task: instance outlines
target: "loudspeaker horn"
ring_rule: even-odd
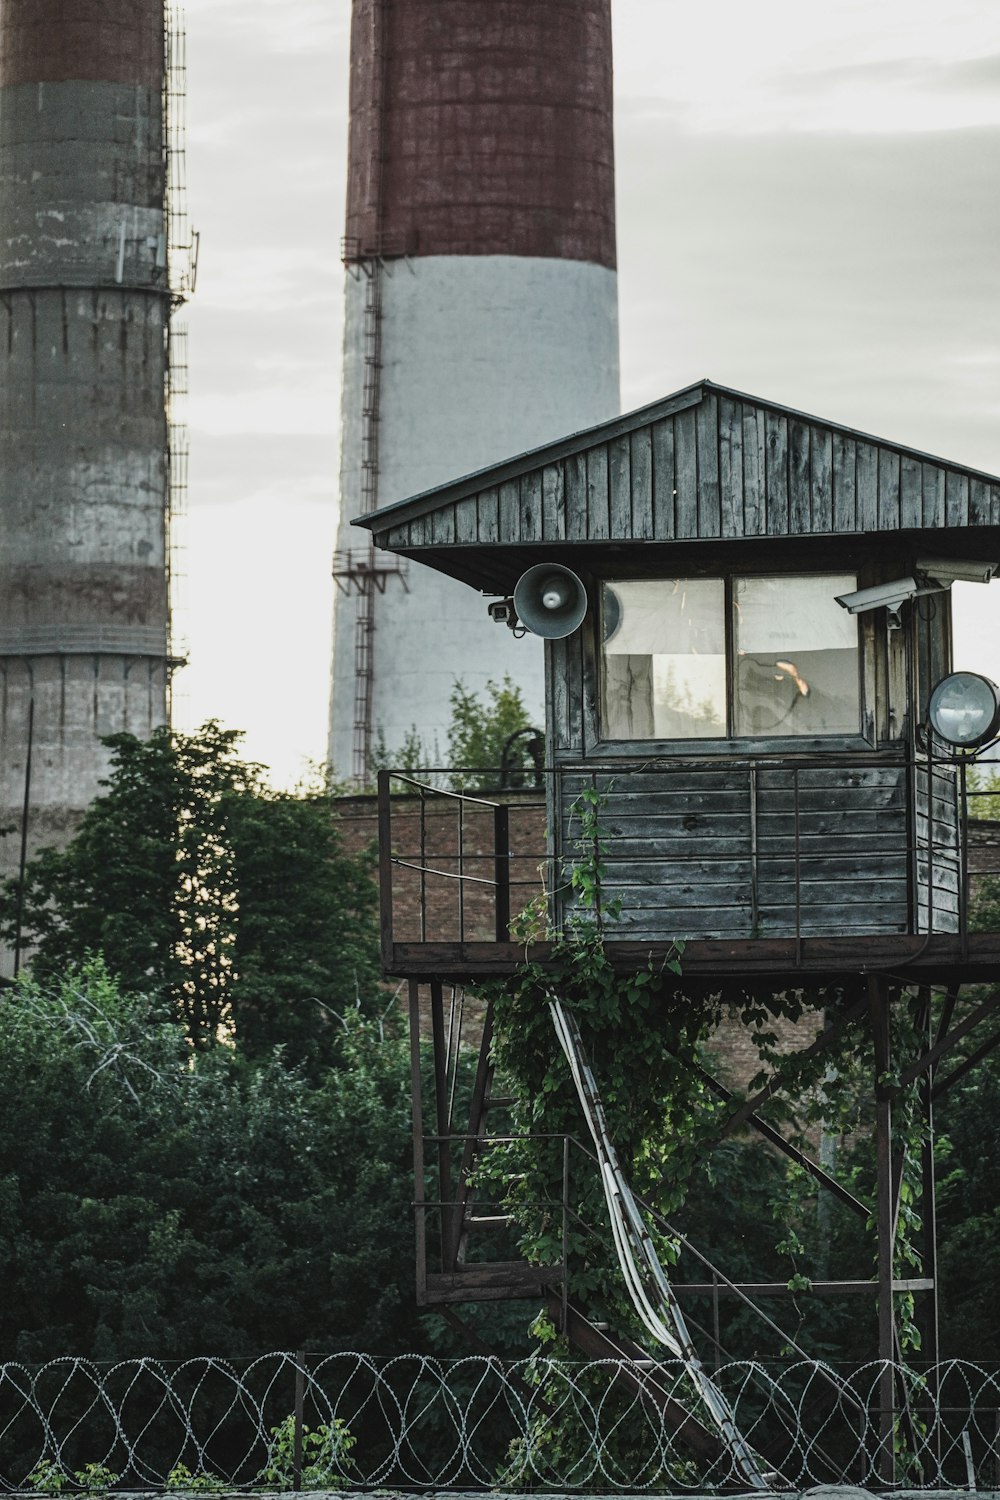
[[[514,606],[519,622],[534,634],[549,639],[560,639],[574,632],[586,616],[588,604],[585,587],[577,575],[567,567],[552,563],[540,563],[527,569],[518,581],[513,594]]]

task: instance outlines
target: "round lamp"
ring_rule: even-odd
[[[984,744],[1000,733],[1000,688],[988,678],[973,672],[956,672],[941,680],[932,691],[928,712],[931,727],[938,737],[959,748],[972,749]]]

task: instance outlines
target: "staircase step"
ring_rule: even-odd
[[[726,1453],[723,1443],[717,1432],[708,1429],[676,1399],[666,1383],[661,1385],[656,1378],[658,1362],[650,1358],[647,1352],[624,1335],[603,1331],[571,1304],[566,1308],[566,1325],[564,1331],[571,1342],[591,1359],[620,1361],[618,1378],[641,1394],[644,1399],[654,1400],[671,1422],[676,1423],[676,1433],[686,1441],[696,1453],[707,1455],[716,1461]],[[554,1317],[559,1318],[562,1312],[560,1300],[552,1299],[550,1309]]]
[[[492,1096],[484,1101],[484,1106],[486,1110],[495,1109],[509,1108],[517,1104],[517,1099],[512,1096]]]
[[[508,1227],[511,1222],[510,1215],[479,1215],[466,1217],[463,1221],[462,1226],[463,1232],[486,1231],[494,1231]]]
[[[427,1304],[503,1300],[511,1298],[533,1299],[543,1296],[563,1280],[562,1266],[538,1267],[519,1261],[488,1264],[475,1264],[450,1272],[428,1272],[425,1297]]]

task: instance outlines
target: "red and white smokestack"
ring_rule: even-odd
[[[450,693],[457,677],[477,691],[509,670],[539,722],[543,695],[541,643],[515,639],[488,619],[484,602],[457,583],[414,566],[403,580],[348,522],[353,517],[615,415],[619,409],[610,0],[355,0],[352,29],[350,162],[344,259],[348,268],[342,404],[342,453],[330,753],[335,772],[365,778],[374,744],[396,752],[414,728],[430,754],[444,756]]]

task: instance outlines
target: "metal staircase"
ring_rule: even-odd
[[[491,1055],[493,1032],[492,1007],[485,1011],[466,1131],[457,1135],[454,1124],[460,1015],[456,1030],[454,994],[446,1022],[442,985],[431,985],[431,1022],[435,1059],[436,1135],[422,1138],[437,1154],[439,1199],[430,1202],[423,1191],[423,1153],[418,1152],[418,1302],[451,1310],[455,1304],[520,1299],[545,1302],[559,1331],[586,1358],[613,1361],[617,1379],[660,1412],[680,1440],[700,1458],[731,1468],[750,1489],[765,1490],[776,1477],[738,1432],[727,1404],[698,1360],[668,1288],[677,1335],[667,1334],[672,1346],[654,1352],[608,1326],[568,1298],[565,1268],[569,1203],[564,1170],[562,1263],[539,1266],[507,1254],[503,1258],[482,1253],[513,1227],[507,1215],[480,1201],[475,1174],[486,1152],[509,1137],[506,1115],[515,1100],[494,1094],[495,1070]],[[437,1210],[439,1270],[428,1267],[427,1214]],[[684,1368],[691,1399],[678,1399],[676,1373],[668,1379],[663,1361]],[[456,1164],[452,1157],[460,1145],[461,1153]],[[411,991],[411,1007],[419,1006]],[[466,1333],[459,1319],[450,1319]]]
[[[441,986],[432,986],[432,1018],[438,1085],[436,1092],[437,1136],[430,1138],[438,1154],[440,1234],[440,1270],[425,1269],[422,1287],[418,1281],[418,1301],[426,1305],[516,1299],[543,1300],[563,1283],[562,1266],[534,1267],[522,1258],[476,1258],[483,1236],[494,1243],[511,1227],[509,1215],[483,1210],[473,1176],[491,1142],[504,1138],[498,1125],[514,1100],[492,1094],[495,1071],[491,1056],[493,1028],[492,1007],[486,1008],[465,1133],[456,1136],[453,1127],[457,1039],[453,1005],[450,1011],[446,1037]],[[452,1180],[452,1150],[460,1145],[461,1155]]]

